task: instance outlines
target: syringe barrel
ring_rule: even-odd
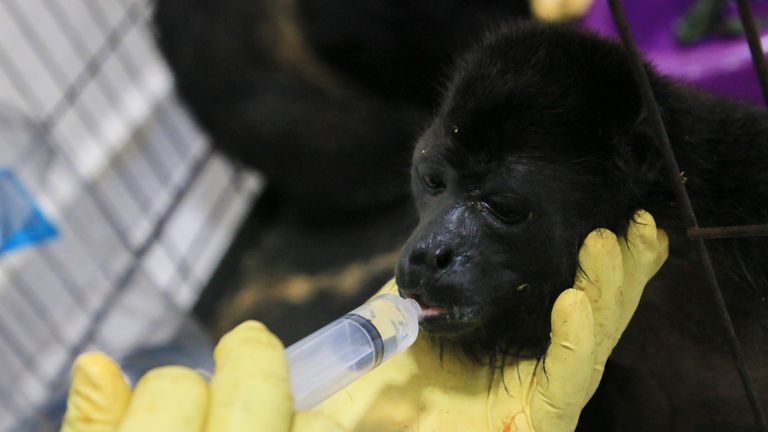
[[[365,304],[292,345],[286,350],[295,410],[306,410],[320,403],[395,354],[403,351],[415,342],[418,332],[418,322],[421,312],[417,302],[391,294],[384,294],[373,299]]]

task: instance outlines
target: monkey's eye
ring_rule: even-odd
[[[527,209],[519,200],[500,199],[494,198],[489,198],[485,200],[485,205],[495,217],[505,224],[516,224],[532,218],[532,212]]]
[[[428,189],[433,193],[439,192],[445,189],[446,185],[444,178],[438,174],[430,173],[421,175],[421,180],[424,185]]]

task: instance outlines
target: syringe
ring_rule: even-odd
[[[394,355],[405,350],[413,344],[418,334],[421,309],[416,301],[391,294],[384,294],[373,299],[365,304],[292,345],[286,350],[295,410],[305,410],[313,407],[334,394]]]

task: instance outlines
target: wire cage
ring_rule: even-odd
[[[211,152],[202,134],[172,95],[170,75],[154,48],[147,24],[152,6],[151,0],[71,0],[66,2],[40,0],[6,0],[0,4],[0,365],[0,430],[47,430],[58,420],[40,408],[65,389],[68,369],[77,353],[95,346],[121,358],[149,344],[167,343],[190,326],[186,314],[214,268],[262,183],[257,176],[244,173]],[[707,273],[712,297],[729,337],[729,344],[757,425],[768,432],[768,426],[714,274],[704,238],[768,235],[768,226],[728,227],[699,227],[662,123],[642,61],[619,0],[607,0],[633,67],[647,112],[655,125],[655,139],[665,155],[669,178]],[[755,22],[747,0],[737,0],[756,70],[768,104],[768,74]]]
[[[204,136],[173,96],[171,75],[154,47],[148,23],[153,3],[147,0],[71,0],[67,2],[40,0],[5,0],[0,5],[0,365],[0,430],[52,430],[62,409],[45,409],[52,399],[62,400],[70,367],[76,354],[95,347],[121,358],[142,348],[176,339],[205,339],[185,314],[191,308],[261,186],[259,178],[234,167],[211,151]]]

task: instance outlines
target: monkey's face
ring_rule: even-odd
[[[469,151],[459,152],[449,144],[450,138],[433,126],[418,143],[412,165],[412,188],[421,221],[405,246],[397,271],[397,282],[403,296],[416,299],[422,306],[424,313],[422,328],[431,334],[460,341],[492,346],[502,337],[517,354],[535,354],[545,345],[549,327],[548,311],[557,295],[571,283],[576,266],[575,259],[578,242],[577,229],[571,218],[580,219],[579,193],[568,194],[562,169],[530,158],[508,155],[497,158]]]

